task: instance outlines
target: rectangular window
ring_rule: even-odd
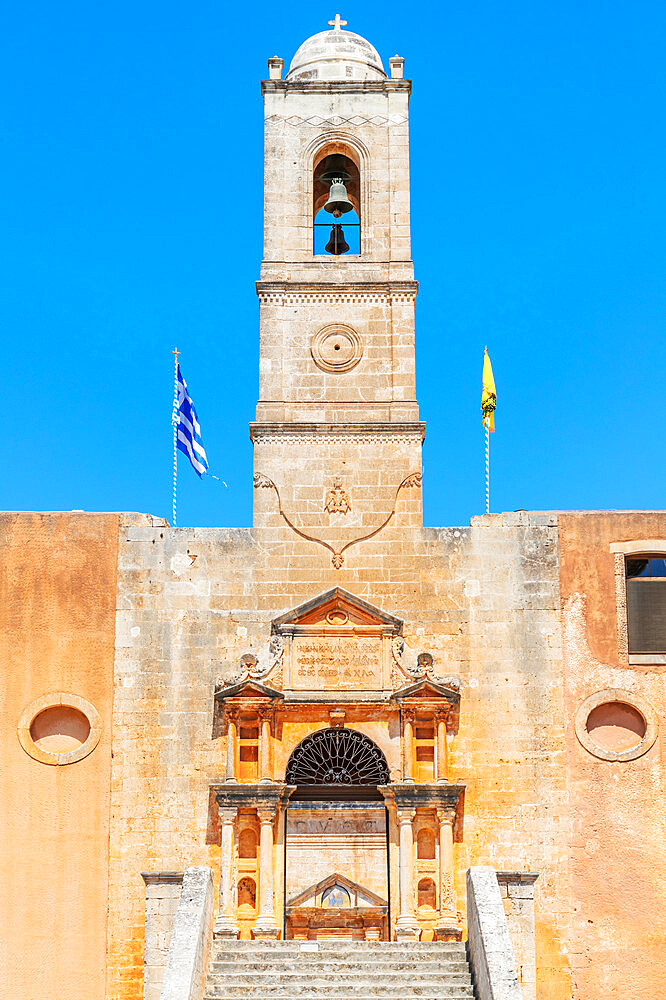
[[[417,720],[415,727],[415,745],[416,781],[423,783],[428,783],[434,781],[434,765],[435,755],[434,748],[435,742],[434,735],[434,725],[430,720],[424,721]]]
[[[662,556],[646,556],[630,556],[626,559],[627,617],[629,653],[666,653],[666,558]]]
[[[254,782],[258,780],[258,750],[259,732],[257,719],[241,720],[239,730],[239,775],[240,781]]]

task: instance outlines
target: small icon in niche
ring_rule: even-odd
[[[349,907],[351,904],[350,896],[346,889],[341,886],[335,884],[325,891],[322,898],[322,906],[332,908],[340,908]]]

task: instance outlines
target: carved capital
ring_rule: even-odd
[[[406,723],[414,724],[416,720],[417,712],[415,706],[403,705],[401,707],[401,714],[403,725]]]
[[[219,817],[221,825],[233,825],[237,816],[237,808],[233,807],[219,807]],[[219,797],[218,802],[219,804]]]
[[[436,812],[438,822],[440,826],[448,826],[453,827],[456,820],[457,811],[455,806],[452,805],[444,808],[438,808]]]

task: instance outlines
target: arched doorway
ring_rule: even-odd
[[[386,807],[377,786],[389,783],[390,773],[384,752],[367,736],[353,729],[339,727],[320,730],[307,736],[292,752],[285,773],[286,784],[296,785],[285,818],[285,937],[300,939],[386,939],[390,923],[387,824]],[[344,905],[331,904],[338,897],[345,899]]]

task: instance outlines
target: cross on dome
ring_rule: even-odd
[[[340,31],[342,26],[346,26],[348,22],[346,20],[342,20],[339,13],[335,15],[335,19],[328,21],[328,24],[332,26],[334,30]]]

